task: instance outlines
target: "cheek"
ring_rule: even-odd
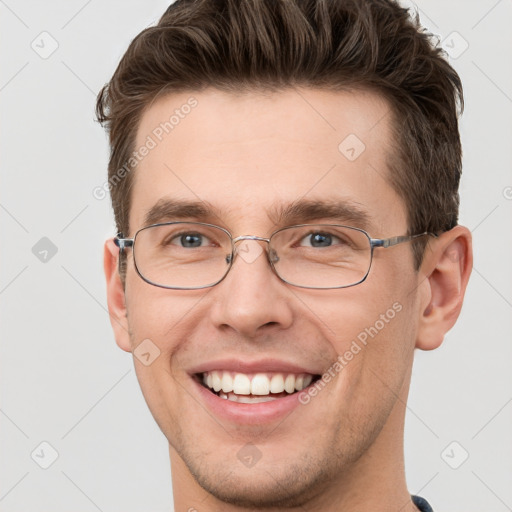
[[[400,397],[404,402],[407,397],[402,394],[412,360],[414,346],[413,334],[408,316],[409,311],[399,302],[384,302],[364,309],[354,308],[346,324],[347,334],[337,341],[335,349],[339,355],[337,377],[329,393],[329,400],[325,402],[325,414],[330,414],[333,410],[345,412],[338,416],[337,432],[346,432],[355,440],[370,437],[378,432],[384,425]]]
[[[329,341],[337,355],[339,364],[334,371],[343,375],[338,384],[344,388],[338,395],[347,397],[362,386],[366,393],[373,394],[373,390],[380,389],[387,384],[397,391],[412,359],[415,339],[415,310],[413,294],[409,293],[411,286],[405,279],[380,281],[377,272],[372,279],[356,287],[337,291],[313,298],[304,296],[303,300],[320,321],[315,323],[323,329],[323,334]],[[379,376],[384,383],[379,382]]]
[[[179,414],[187,405],[182,402],[184,394],[180,392],[183,386],[183,377],[180,373],[180,364],[175,361],[182,349],[182,345],[187,338],[186,332],[190,332],[194,321],[194,306],[200,302],[200,297],[181,295],[175,291],[157,288],[142,281],[136,276],[132,279],[127,279],[126,294],[127,315],[131,341],[134,354],[134,364],[139,384],[146,402],[155,420],[163,432],[173,436],[177,435],[175,430],[180,422]],[[149,362],[141,355],[145,352],[151,353]]]
[[[205,317],[200,315],[203,296],[207,293],[203,290],[193,291],[178,291],[159,288],[142,281],[134,272],[126,281],[126,302],[128,323],[137,376],[144,395],[153,412],[161,407],[165,408],[160,390],[173,390],[184,377],[179,373],[182,366],[179,360],[189,350],[187,342],[194,331],[199,328]],[[150,351],[150,364],[138,355]]]
[[[407,304],[410,300],[399,287],[381,286],[375,282],[365,282],[355,287],[338,290],[326,291],[316,295],[304,293],[300,296],[301,302],[307,306],[304,312],[317,326],[331,343],[338,353],[349,349],[351,342],[356,340],[362,345],[377,337],[385,336],[395,329],[400,330],[403,318],[408,315],[404,312]]]
[[[126,307],[132,342],[135,346],[143,340],[150,339],[156,344],[162,352],[172,353],[176,344],[180,338],[177,334],[187,323],[200,301],[204,291],[187,292],[167,289],[156,287],[145,282],[134,272],[127,278],[126,287]]]

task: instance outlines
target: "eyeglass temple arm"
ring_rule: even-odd
[[[123,237],[122,233],[118,233],[114,239],[114,244],[119,248],[121,252],[126,248],[131,247],[133,246],[134,240],[133,238],[123,238]]]
[[[372,247],[382,247],[387,248],[401,243],[410,241],[417,238],[425,236],[432,236],[436,238],[439,236],[435,234],[428,232],[418,234],[409,236],[400,236],[392,237],[385,239],[371,239],[371,243]]]

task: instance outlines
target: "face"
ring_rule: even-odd
[[[401,423],[417,327],[418,303],[415,289],[418,283],[410,244],[375,250],[370,274],[362,284],[344,289],[314,290],[287,285],[273,273],[267,255],[267,243],[250,241],[244,247],[257,257],[244,259],[239,252],[227,277],[214,287],[196,290],[173,290],[155,287],[143,281],[135,270],[129,250],[125,294],[127,336],[117,342],[129,351],[148,338],[161,353],[148,365],[134,358],[139,383],[151,411],[170,444],[173,466],[187,472],[212,495],[229,503],[252,505],[303,503],[316,493],[335,484],[348,485],[357,468],[391,446],[401,451]],[[158,142],[138,164],[133,182],[129,237],[150,222],[181,221],[204,222],[222,226],[235,237],[249,234],[268,238],[273,231],[292,223],[346,224],[365,229],[375,239],[407,233],[406,213],[403,202],[390,185],[387,161],[391,151],[391,116],[387,102],[375,94],[362,92],[333,92],[305,89],[266,93],[254,92],[235,95],[212,90],[170,95],[152,104],[139,125],[137,148],[145,144],[148,136]],[[288,206],[299,201],[317,205],[334,204],[365,214],[360,217],[308,208],[291,217]],[[182,115],[169,133],[156,129],[179,108]],[[230,385],[231,378],[239,383],[234,392],[215,392],[209,386]],[[207,212],[172,207],[178,202],[200,203]],[[197,103],[193,108],[181,108],[193,97]],[[264,393],[246,395],[248,389]]]

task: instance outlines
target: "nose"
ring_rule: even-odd
[[[224,280],[214,288],[215,298],[213,307],[211,311],[211,318],[217,328],[224,330],[230,329],[247,338],[255,338],[273,329],[286,329],[292,324],[293,318],[289,291],[286,284],[277,277],[269,264],[266,239],[252,237],[237,240],[235,256],[232,268]]]

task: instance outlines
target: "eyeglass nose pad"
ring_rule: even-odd
[[[277,263],[279,260],[280,259],[275,250],[276,249],[271,249],[269,252],[269,259],[271,263]]]
[[[231,263],[232,259],[232,254],[228,254],[227,256],[226,254],[226,263],[229,265]]]

